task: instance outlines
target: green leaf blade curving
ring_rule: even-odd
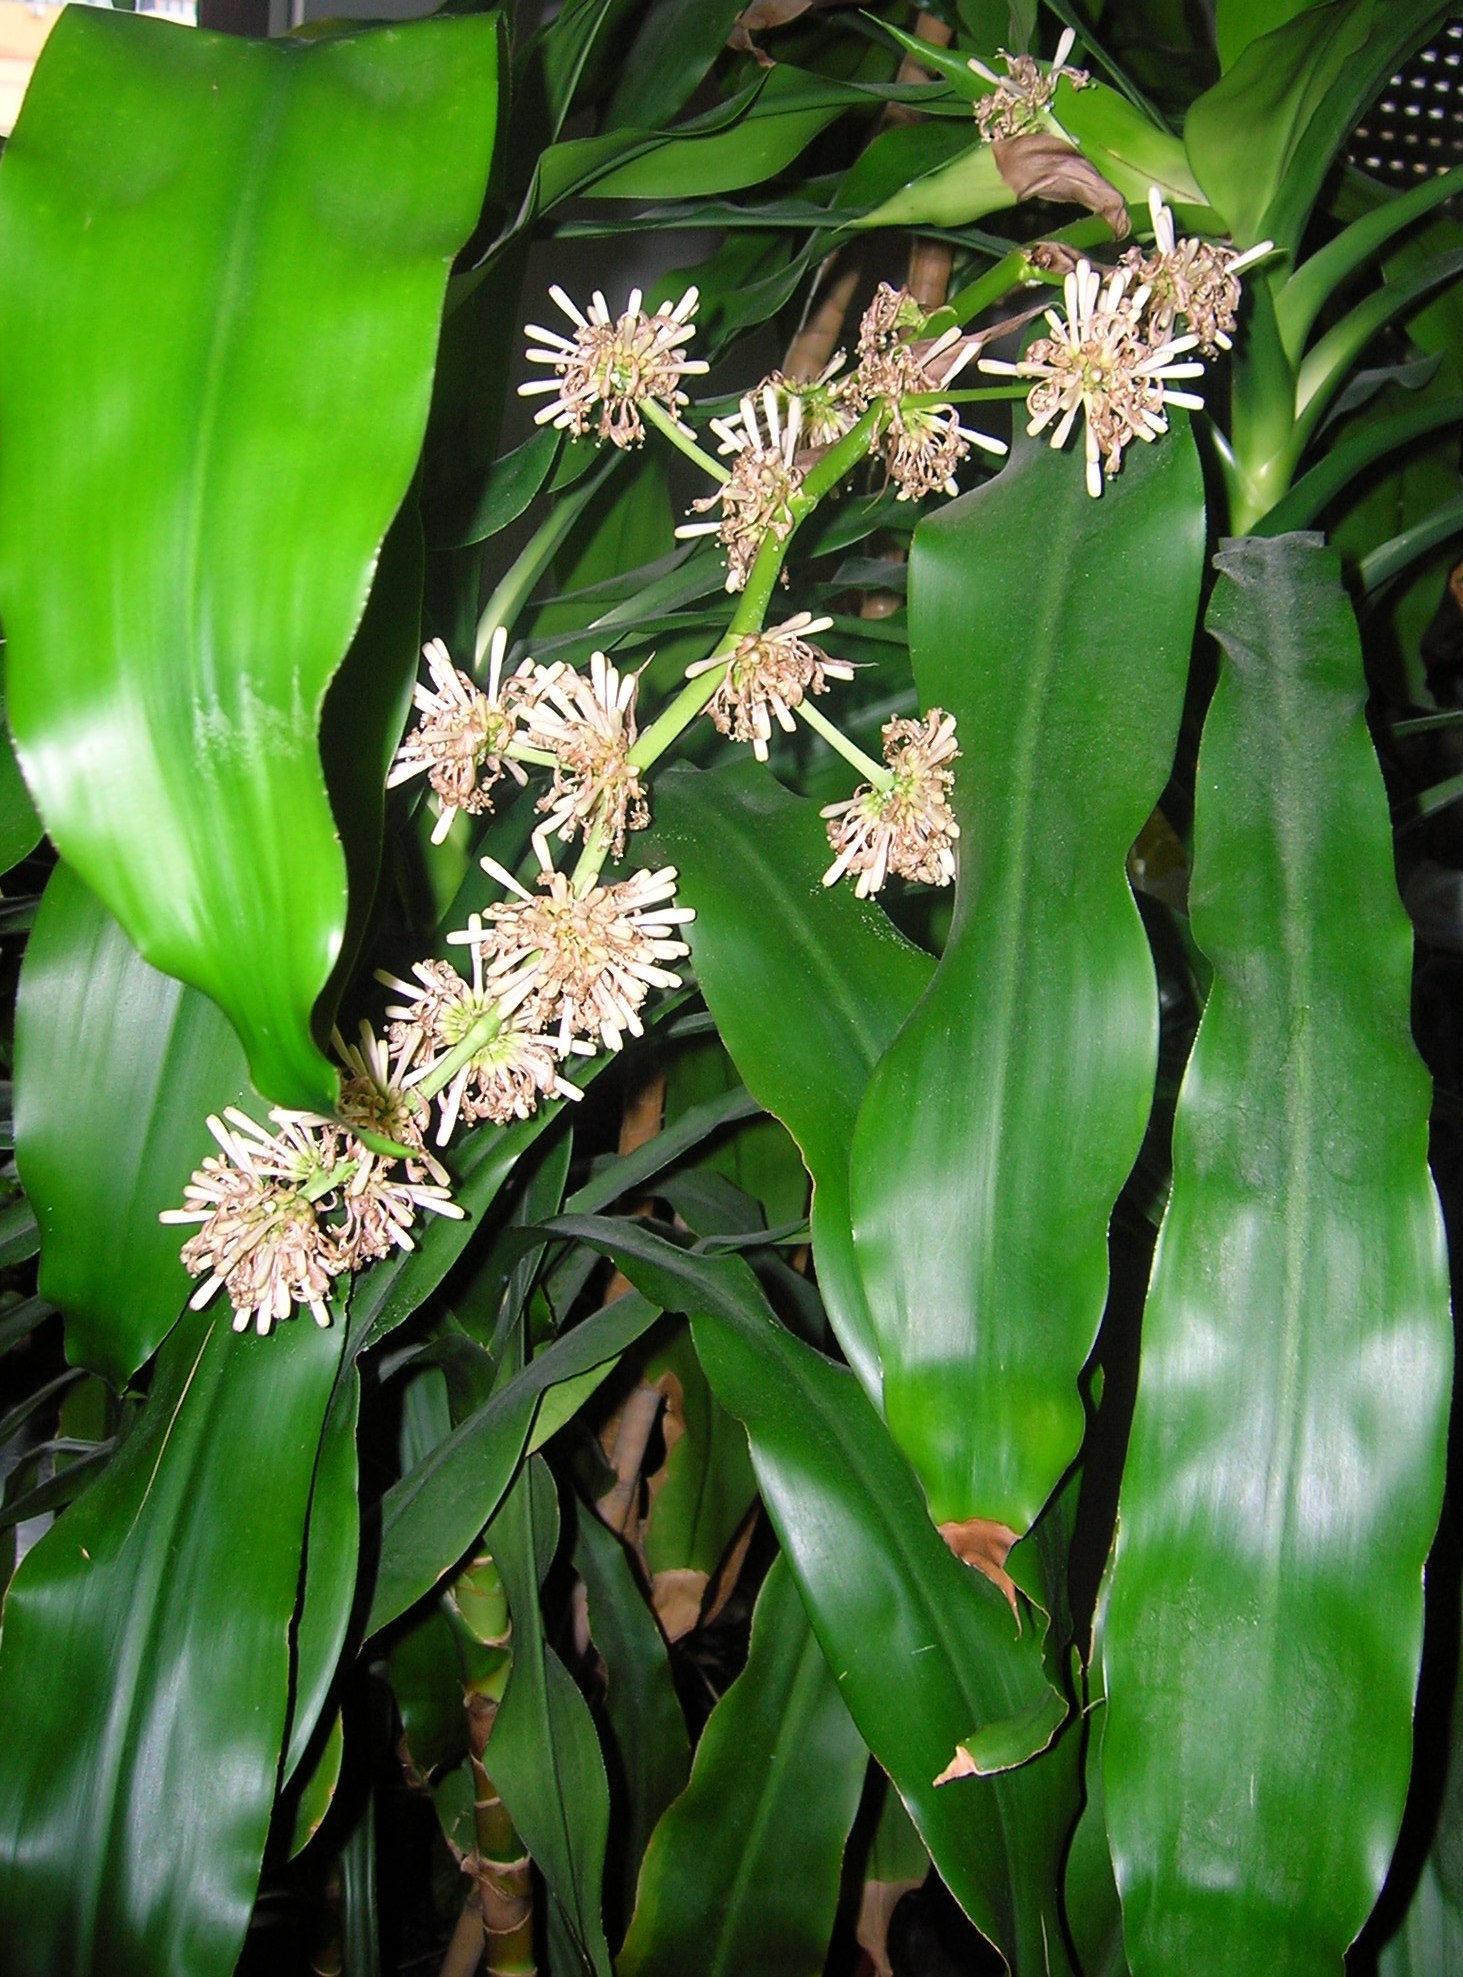
[[[360,621],[381,541],[407,489],[423,433],[447,266],[478,215],[495,129],[498,26],[492,17],[446,19],[304,43],[246,41],[88,11],[64,19],[47,44],[0,180],[0,419],[0,607],[5,612],[10,719],[27,778],[53,839],[153,964],[211,995],[241,1032],[258,1087],[279,1102],[329,1109],[336,1079],[312,1038],[311,1016],[345,934],[346,869],[321,770],[317,729],[325,690]]]
[[[847,1150],[869,1075],[934,972],[931,959],[904,939],[877,906],[820,884],[831,854],[816,804],[791,795],[757,764],[740,764],[712,775],[676,768],[656,781],[655,852],[679,867],[681,895],[697,912],[689,928],[693,965],[723,1041],[754,1095],[790,1130],[813,1180],[812,1227],[820,1288],[839,1342],[869,1394],[877,1401],[880,1385],[879,1357],[852,1250]]]
[[[1396,893],[1386,801],[1365,721],[1362,658],[1335,551],[1305,535],[1228,544],[1208,622],[1227,656],[1201,744],[1191,900],[1195,938],[1214,966],[1214,984],[1178,1103],[1172,1194],[1145,1316],[1139,1391],[1099,1640],[1108,1702],[1102,1765],[1110,1839],[1134,1976],[1199,1966],[1219,1977],[1257,1977],[1278,1970],[1335,1977],[1382,1884],[1406,1796],[1422,1623],[1422,1571],[1441,1501],[1452,1352],[1442,1227],[1426,1164],[1429,1083],[1409,1037],[1411,933]]]
[[[219,1321],[179,1328],[165,1347],[144,1416],[101,1476],[29,1552],[7,1595],[0,1651],[0,1705],[9,1724],[24,1725],[0,1774],[0,1936],[9,1977],[230,1977],[243,1944],[272,1811],[292,1674],[290,1636],[320,1427],[341,1356],[344,1332],[299,1322],[267,1340],[235,1336]]]
[[[1158,1003],[1148,946],[1125,874],[1126,854],[1166,784],[1181,710],[1203,553],[1204,506],[1197,457],[1189,431],[1177,428],[1156,447],[1135,448],[1099,502],[1086,495],[1079,460],[1028,443],[994,482],[928,518],[916,533],[911,566],[911,648],[922,703],[954,713],[961,750],[953,798],[962,836],[953,927],[932,985],[873,1073],[851,1149],[855,1249],[877,1332],[886,1419],[923,1481],[936,1522],[988,1518],[1024,1534],[1078,1450],[1085,1420],[1076,1382],[1093,1346],[1106,1297],[1108,1219],[1140,1145],[1153,1097]],[[1009,572],[1020,568],[1024,591],[1013,609]]]
[[[807,1620],[795,1582],[781,1560],[774,1562],[758,1598],[747,1665],[714,1709],[700,1740],[689,1785],[658,1824],[642,1871],[634,1921],[616,1965],[620,1977],[681,1977],[693,1968],[703,1977],[821,1977],[834,1922],[844,1846],[862,1791],[868,1756]]]

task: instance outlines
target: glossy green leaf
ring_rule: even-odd
[[[742,1977],[821,1977],[835,1915],[844,1846],[862,1791],[868,1755],[807,1620],[794,1578],[780,1559],[772,1567],[758,1598],[747,1665],[715,1708],[698,1743],[690,1784],[658,1825],[644,1863],[632,1927],[616,1963],[619,1977]]]
[[[855,1245],[882,1358],[885,1418],[923,1481],[936,1522],[986,1517],[1025,1533],[1080,1447],[1085,1420],[1076,1382],[1095,1341],[1108,1287],[1108,1218],[1144,1135],[1156,1073],[1157,999],[1149,948],[1125,873],[1126,855],[1167,781],[1182,706],[1204,548],[1203,489],[1191,434],[1178,426],[1157,446],[1132,449],[1099,502],[1086,495],[1080,460],[1028,441],[992,483],[930,515],[917,529],[911,560],[911,650],[922,705],[954,713],[961,750],[952,799],[962,832],[953,926],[930,988],[876,1069],[858,1117],[851,1158]]]
[[[146,963],[118,924],[64,861],[48,883],[22,966],[16,1014],[15,1113],[18,1167],[42,1227],[41,1289],[66,1314],[67,1356],[122,1386],[153,1352],[183,1309],[193,1284],[178,1256],[189,1229],[158,1222],[159,1211],[181,1205],[188,1177],[215,1148],[204,1123],[208,1113],[245,1100],[249,1087],[242,1052],[226,1018],[209,999]]]
[[[1463,190],[1463,166],[1426,179],[1357,218],[1305,260],[1275,296],[1276,318],[1286,350],[1293,362],[1298,362],[1313,324],[1327,301],[1345,280],[1392,239],[1443,202]]]
[[[788,1127],[815,1182],[811,1217],[820,1288],[840,1345],[871,1396],[880,1394],[879,1360],[851,1246],[847,1149],[870,1072],[933,974],[932,960],[902,938],[877,906],[820,884],[831,855],[818,805],[792,796],[754,762],[709,775],[678,768],[657,779],[654,854],[679,868],[679,894],[697,910],[689,931],[693,965],[724,1044],[756,1097]]]
[[[1337,496],[1376,462],[1426,436],[1463,423],[1463,395],[1436,398],[1365,423],[1330,448],[1263,517],[1255,532],[1266,536],[1288,533],[1313,525]]]
[[[0,698],[0,874],[7,873],[36,847],[43,834],[43,827],[18,764],[3,704]]]
[[[319,1830],[333,1803],[340,1778],[344,1755],[344,1733],[342,1717],[338,1712],[332,1720],[318,1755],[296,1799],[288,1851],[292,1859],[304,1849]]]
[[[1222,69],[1229,69],[1252,41],[1272,32],[1314,4],[1314,0],[1217,0],[1214,10],[1214,24],[1216,49]]]
[[[610,1959],[602,1919],[602,1884],[609,1823],[608,1784],[589,1707],[545,1636],[538,1589],[558,1544],[558,1508],[552,1481],[541,1457],[533,1460],[507,1495],[484,1540],[497,1563],[509,1597],[513,1632],[513,1659],[507,1689],[493,1726],[487,1758],[492,1779],[574,1942],[580,1967],[598,1977],[610,1977]]]
[[[612,1830],[613,1859],[623,1879],[627,1913],[646,1846],[658,1820],[687,1783],[691,1761],[690,1743],[664,1639],[622,1541],[587,1509],[580,1509],[573,1558],[586,1586],[590,1636],[605,1666],[605,1710],[613,1745],[612,1779],[619,1785],[620,1799]]]
[[[0,1648],[0,1707],[8,1724],[24,1726],[0,1771],[0,1937],[12,1977],[229,1977],[244,1941],[272,1807],[291,1676],[290,1632],[320,1426],[341,1354],[343,1332],[297,1321],[267,1339],[234,1334],[221,1319],[179,1327],[163,1350],[145,1413],[100,1477],[27,1556],[8,1592]]]
[[[1227,658],[1200,747],[1191,902],[1193,931],[1215,979],[1180,1096],[1174,1132],[1174,1181],[1144,1320],[1141,1373],[1100,1642],[1108,1702],[1103,1761],[1109,1835],[1135,1977],[1197,1966],[1215,1974],[1338,1973],[1382,1882],[1407,1790],[1422,1617],[1422,1568],[1437,1522],[1444,1467],[1452,1351],[1442,1227],[1426,1164],[1429,1085],[1408,1033],[1412,936],[1396,892],[1386,801],[1365,721],[1366,681],[1337,557],[1315,536],[1239,541],[1222,550],[1209,623]]]
[[[78,9],[47,42],[0,183],[0,398],[0,605],[6,621],[11,725],[50,835],[154,964],[212,995],[242,1034],[258,1087],[280,1101],[328,1109],[336,1078],[312,1039],[311,1014],[341,947],[346,915],[346,868],[322,777],[317,732],[325,690],[360,619],[378,549],[406,490],[421,441],[447,266],[479,212],[494,130],[499,26],[492,16],[448,18],[307,42],[254,42]]]
[[[1058,1854],[1077,1807],[1068,1736],[1034,1762],[1000,1776],[933,1784],[971,1728],[1016,1722],[1048,1692],[1038,1628],[1030,1611],[1019,1634],[1007,1602],[988,1580],[956,1560],[932,1527],[918,1483],[850,1372],[805,1346],[776,1322],[751,1272],[739,1258],[709,1258],[679,1250],[638,1223],[568,1217],[552,1226],[610,1254],[638,1289],[666,1309],[690,1312],[698,1351],[722,1403],[746,1424],[762,1495],[844,1702],[869,1748],[889,1772],[947,1885],[972,1919],[1016,1964],[1067,1972],[1055,1905]]]
[[[883,228],[961,227],[1017,204],[1017,195],[1000,172],[992,145],[974,140],[954,158],[926,172],[880,202],[872,211],[846,221],[847,227],[868,230]]]
[[[1441,0],[1331,0],[1308,8],[1247,44],[1224,76],[1190,107],[1184,132],[1190,165],[1210,204],[1222,214],[1238,246],[1245,248],[1267,238],[1294,255],[1327,171],[1365,109],[1411,49],[1421,44],[1451,11]]]
[[[612,1360],[654,1323],[657,1311],[641,1297],[627,1295],[585,1320],[535,1356],[524,1371],[497,1389],[485,1404],[461,1422],[429,1456],[388,1491],[381,1510],[380,1552],[366,1632],[375,1632],[414,1603],[465,1553],[510,1486],[523,1457],[540,1395],[551,1386]]]

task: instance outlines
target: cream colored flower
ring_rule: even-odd
[[[540,894],[529,894],[504,868],[485,858],[482,866],[516,897],[487,911],[489,926],[448,937],[484,949],[484,985],[504,997],[527,993],[537,1021],[545,1032],[556,1028],[558,1051],[567,1052],[576,1037],[596,1039],[612,1051],[621,1048],[626,1034],[643,1034],[639,1013],[652,987],[677,988],[681,978],[663,965],[690,952],[686,944],[672,937],[675,927],[695,917],[691,909],[674,906],[675,870],[639,871],[626,880],[577,893],[567,875],[549,869],[540,873]]]
[[[971,70],[993,86],[993,93],[974,104],[974,115],[983,140],[990,141],[1015,137],[1045,128],[1047,113],[1063,76],[1078,90],[1090,84],[1088,72],[1064,66],[1077,37],[1070,27],[1061,35],[1051,66],[1044,72],[1029,54],[1012,55],[1003,49],[997,52],[1008,73],[1003,78],[977,59],[967,61]]]
[[[929,317],[908,291],[882,282],[861,321],[859,342],[860,362],[850,382],[850,399],[861,410],[882,400],[883,410],[873,450],[883,460],[902,500],[918,499],[939,489],[953,496],[958,490],[953,474],[973,445],[998,457],[1007,453],[1006,443],[963,425],[953,405],[909,403],[947,389],[978,351],[981,341],[951,326],[933,339],[923,334]]]
[[[461,1118],[469,1123],[527,1118],[544,1098],[580,1099],[581,1091],[558,1074],[562,1054],[555,1041],[542,1035],[530,977],[517,985],[515,994],[498,994],[485,985],[483,967],[483,921],[474,914],[463,939],[472,945],[472,980],[467,982],[447,962],[431,959],[414,964],[415,984],[380,973],[377,977],[407,999],[386,1009],[396,1025],[392,1036],[410,1037],[428,1056],[412,1075],[418,1084],[442,1058],[481,1030],[479,1045],[438,1094],[439,1120],[435,1142],[445,1146]]]
[[[1273,250],[1269,240],[1241,253],[1191,237],[1176,238],[1173,216],[1155,187],[1150,189],[1149,202],[1155,237],[1151,254],[1134,246],[1122,256],[1136,283],[1147,289],[1146,320],[1151,338],[1166,338],[1180,320],[1195,336],[1199,347],[1208,357],[1231,348],[1241,294],[1240,273]]]
[[[1130,292],[1132,270],[1119,267],[1105,282],[1084,259],[1064,281],[1065,319],[1050,309],[1046,315],[1052,334],[1034,341],[1018,363],[982,358],[981,370],[1035,380],[1027,399],[1030,435],[1042,432],[1055,421],[1050,443],[1060,449],[1080,414],[1085,418],[1086,487],[1091,496],[1101,496],[1104,475],[1119,472],[1123,450],[1134,439],[1149,443],[1169,429],[1163,408],[1170,403],[1202,410],[1202,398],[1170,388],[1174,381],[1202,376],[1202,363],[1173,361],[1198,344],[1196,335],[1152,341],[1145,332],[1142,314],[1149,294],[1142,286]]]
[[[229,1108],[222,1118],[212,1114],[206,1122],[223,1155],[209,1155],[184,1188],[185,1207],[161,1212],[160,1221],[172,1224],[201,1223],[198,1233],[185,1242],[180,1256],[190,1275],[208,1275],[189,1301],[191,1309],[200,1309],[225,1287],[235,1311],[233,1330],[242,1331],[252,1320],[260,1336],[290,1316],[296,1303],[308,1306],[321,1327],[331,1323],[326,1301],[331,1281],[346,1266],[333,1236],[322,1224],[316,1202],[330,1188],[337,1164],[332,1134],[321,1135],[290,1117],[273,1136],[237,1108]]]
[[[675,419],[689,401],[679,387],[685,377],[706,372],[706,362],[685,357],[681,347],[691,340],[698,293],[692,286],[672,309],[664,304],[651,316],[643,313],[641,290],[631,291],[624,313],[612,319],[604,296],[596,290],[586,317],[561,287],[548,291],[575,328],[569,338],[551,329],[529,324],[527,333],[543,347],[528,347],[528,361],[552,366],[557,376],[520,385],[519,395],[555,394],[535,415],[536,424],[550,423],[579,437],[591,431],[622,449],[640,444],[645,436],[640,407],[654,399]]]
[[[649,821],[644,784],[627,757],[636,740],[635,704],[639,674],[620,674],[602,652],[594,652],[588,677],[563,664],[539,669],[537,695],[525,727],[525,741],[554,757],[553,784],[536,807],[547,814],[534,837],[541,863],[551,863],[544,839],[555,833],[562,842],[598,827],[613,857],[623,856],[626,831],[644,828]]]
[[[801,400],[794,396],[780,405],[777,391],[764,384],[756,397],[743,397],[738,420],[712,420],[722,452],[736,455],[728,479],[711,495],[692,502],[693,512],[704,513],[721,504],[719,521],[683,524],[674,531],[681,539],[709,533],[718,535],[728,555],[727,591],[742,591],[761,545],[770,535],[781,542],[791,534],[799,518],[794,508],[804,481],[797,459],[801,427]]]
[[[416,686],[413,698],[421,720],[401,744],[387,777],[388,789],[424,772],[442,807],[431,841],[442,843],[458,810],[474,815],[492,809],[491,790],[505,769],[521,786],[526,779],[523,769],[506,753],[518,735],[518,723],[531,698],[532,662],[526,658],[506,681],[501,678],[508,633],[500,627],[492,635],[487,692],[480,690],[467,675],[454,667],[444,642],[434,638],[423,650],[434,687]]]
[[[954,843],[960,832],[947,798],[954,776],[949,764],[958,758],[954,718],[936,707],[919,720],[895,719],[883,728],[883,751],[890,774],[885,785],[863,785],[850,800],[824,807],[821,813],[829,822],[829,838],[835,857],[822,882],[829,887],[850,870],[858,875],[856,895],[869,898],[881,888],[890,872],[932,886],[947,886],[956,874]]]
[[[793,712],[807,693],[824,694],[829,678],[852,680],[854,667],[832,659],[810,640],[812,635],[832,627],[833,619],[800,612],[783,624],[741,637],[729,658],[707,658],[686,668],[686,678],[694,678],[721,667],[725,674],[705,709],[719,731],[751,745],[758,760],[767,761],[773,718],[786,733],[794,732]]]

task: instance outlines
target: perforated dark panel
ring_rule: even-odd
[[[1395,185],[1407,185],[1463,162],[1463,18],[1449,22],[1436,43],[1413,58],[1392,80],[1356,132],[1350,150],[1351,161],[1368,174]]]

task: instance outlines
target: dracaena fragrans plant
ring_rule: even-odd
[[[0,593],[9,738],[0,763],[16,1164],[0,1234],[6,1592],[0,1631],[0,1962],[19,1973],[229,1973],[269,1954],[283,1967],[640,1976],[933,1970],[911,1912],[961,1969],[1059,1973],[1434,1971],[1461,1946],[1447,1661],[1458,1592],[1444,1494],[1452,1326],[1399,874],[1424,936],[1420,1041],[1448,1075],[1457,860],[1451,836],[1460,263],[1451,171],[1386,185],[1374,106],[1457,55],[1436,6],[1221,2],[1190,41],[1143,3],[1095,33],[1019,6],[688,9],[678,0],[568,0],[537,25],[491,10],[263,43],[79,10],[56,26],[0,172]],[[1444,1194],[1455,1184],[1447,1103],[1434,1142]]]

